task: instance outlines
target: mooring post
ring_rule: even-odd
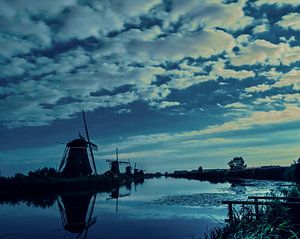
[[[255,213],[257,219],[259,216],[258,202],[258,199],[256,198],[254,199],[255,205]]]
[[[228,202],[228,213],[229,221],[232,222],[233,220],[233,212],[232,203],[230,202]]]

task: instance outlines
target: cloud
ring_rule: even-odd
[[[293,69],[288,72],[284,74],[282,74],[282,77],[272,86],[277,87],[292,86],[295,90],[299,90],[300,88],[300,70],[298,69]]]
[[[236,3],[225,4],[220,1],[202,1],[200,4],[199,1],[193,0],[189,0],[183,2],[179,0],[174,0],[171,5],[170,18],[164,23],[168,26],[170,23],[181,22],[182,26],[180,28],[181,31],[193,31],[203,27],[207,29],[214,29],[218,27],[233,31],[244,28],[248,25],[251,24],[253,19],[250,17],[245,15],[243,10],[244,4],[243,0]]]
[[[279,7],[285,6],[286,5],[290,5],[295,6],[295,7],[300,5],[299,1],[295,0],[278,1],[276,0],[259,0],[255,2],[255,5],[261,7],[259,6],[266,5],[275,5]]]
[[[231,57],[231,64],[236,65],[234,66],[249,65],[253,65],[258,63],[263,64],[267,64],[276,65],[280,64],[280,63],[283,58],[283,56],[289,48],[290,47],[286,44],[282,43],[277,45],[262,39],[258,39],[251,42],[245,42],[247,46],[241,45],[239,45],[240,50],[236,55]]]
[[[236,109],[247,109],[247,105],[244,104],[239,102],[234,103],[228,104],[224,106],[225,108]]]
[[[274,88],[289,87],[293,88],[295,90],[299,90],[300,88],[300,71],[298,68],[294,68],[287,72],[286,73],[278,72],[273,68],[268,72],[264,72],[260,75],[267,77],[269,79],[273,80],[272,84],[263,84],[250,87],[245,89],[247,93],[248,92],[263,92]]]
[[[300,30],[300,14],[298,13],[291,13],[282,17],[282,20],[278,21],[279,22],[275,23],[283,28],[287,29]]]
[[[56,119],[69,119],[74,116],[74,114],[79,112],[83,109],[87,111],[92,111],[101,107],[114,107],[128,104],[138,99],[138,96],[133,92],[122,93],[111,96],[92,96],[86,97],[85,101],[77,101],[64,104],[53,105],[52,107],[46,107],[42,104],[55,104],[61,97],[60,92],[56,90],[49,91],[49,88],[40,85],[31,95],[21,94],[9,96],[2,100],[2,103],[0,107],[1,112],[9,112],[13,107],[14,111],[9,114],[2,114],[0,118],[1,123],[9,128],[14,128],[22,126],[37,126],[48,125]],[[32,82],[27,82],[27,87],[31,84],[36,87],[36,84]]]
[[[32,15],[39,15],[41,12],[47,14],[53,15],[57,14],[63,10],[67,7],[77,4],[77,0],[63,0],[45,1],[25,0],[27,1],[19,0],[10,1],[8,0],[2,0],[1,3],[1,8],[0,15],[7,17],[13,17],[19,14],[26,13],[28,13]]]
[[[271,89],[272,87],[271,85],[261,84],[260,85],[252,86],[245,89],[246,92],[249,93],[263,92]]]
[[[131,109],[121,108],[123,109],[119,109],[118,112],[117,110],[118,114],[127,114],[131,113]]]
[[[219,62],[215,64],[214,63],[211,73],[217,77],[228,78],[235,78],[241,80],[255,76],[255,73],[252,71],[246,70],[242,70],[238,71],[231,69],[226,69],[224,62]]]
[[[233,37],[229,34],[222,31],[216,30],[203,30],[201,31],[184,35],[180,34],[171,34],[164,38],[156,39],[158,40],[146,41],[133,40],[126,43],[125,47],[129,55],[133,57],[141,59],[164,60],[179,60],[185,58],[185,56],[196,58],[200,57],[207,58],[213,55],[220,54],[224,52],[229,51],[234,47],[234,41]]]
[[[61,16],[62,25],[59,29],[57,33],[57,40],[68,40],[73,38],[80,39],[84,39],[90,37],[94,37],[99,38],[105,35],[109,32],[115,30],[121,30],[123,26],[122,22],[117,15],[108,9],[104,8],[98,11],[97,11],[87,6],[83,6],[77,5],[68,9],[68,11]]]
[[[173,101],[163,101],[159,103],[158,107],[161,109],[167,108],[170,107],[179,106],[180,104],[179,102]]]
[[[262,25],[258,25],[253,28],[253,33],[255,34],[264,33],[262,32],[267,32],[271,29],[270,28],[268,24],[260,24]]]

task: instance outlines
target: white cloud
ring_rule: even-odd
[[[260,85],[253,86],[251,87],[245,88],[245,91],[248,93],[259,92],[263,92],[271,89],[272,87],[269,85],[264,84],[260,84]]]
[[[224,62],[219,61],[219,62],[213,65],[213,68],[210,74],[213,75],[215,75],[215,77],[230,78],[235,78],[241,80],[251,77],[254,77],[255,75],[256,74],[252,71],[246,70],[242,70],[238,71],[231,69],[226,69],[225,66]]]
[[[270,28],[268,24],[263,24],[255,26],[254,30],[253,28],[253,33],[256,34],[266,32],[270,30]]]
[[[298,0],[287,0],[283,1],[273,0],[259,0],[255,2],[256,7],[257,6],[268,5],[275,5],[281,7],[285,5],[299,6],[300,4]]]
[[[159,103],[158,107],[161,109],[167,108],[170,107],[179,106],[180,104],[179,102],[173,101],[163,101]]]
[[[230,122],[225,123],[217,126],[212,126],[207,129],[201,131],[198,133],[205,134],[211,134],[229,131],[233,131],[245,129],[249,129],[255,126],[269,125],[274,124],[286,123],[288,122],[299,121],[300,109],[299,107],[289,104],[287,104],[284,110],[257,111],[251,113],[250,116],[239,118]]]
[[[276,87],[293,86],[293,87],[295,90],[299,90],[300,88],[300,70],[298,69],[293,69],[288,72],[284,74],[282,74],[282,77],[272,86]]]
[[[244,104],[239,102],[235,102],[235,103],[228,104],[224,106],[225,108],[236,109],[247,109],[247,105]]]
[[[166,86],[172,89],[178,89],[180,90],[185,89],[197,84],[209,81],[214,79],[209,76],[193,76],[195,77],[185,78],[179,78],[173,79],[166,84]]]
[[[246,46],[240,45],[242,44],[239,45],[240,49],[240,52],[239,52],[235,55],[231,57],[231,62],[232,64],[237,66],[246,65],[252,65],[258,63],[263,64],[267,64],[278,65],[282,61],[283,57],[287,50],[289,50],[289,46],[286,44],[282,43],[277,45],[262,39],[258,39],[250,43],[249,41]]]
[[[187,55],[194,58],[202,57],[207,58],[213,55],[216,55],[224,52],[229,51],[234,47],[234,40],[232,36],[222,31],[216,30],[204,30],[197,32],[184,35],[180,34],[172,34],[160,39],[151,41],[142,41],[134,40],[126,43],[125,47],[127,50],[128,54],[136,58],[144,59],[163,60],[179,60],[183,58]]]
[[[122,114],[127,114],[131,113],[131,109],[123,108],[117,111],[119,112],[117,113]]]
[[[240,1],[236,3],[225,4],[220,1],[211,1],[205,0],[200,2],[196,0],[180,1],[182,0],[174,0],[172,3],[172,8],[170,14],[170,22],[174,23],[181,20],[183,24],[180,29],[182,31],[193,31],[202,27],[204,27],[207,29],[213,29],[218,27],[223,28],[230,30],[236,30],[245,28],[248,25],[252,23],[252,18],[248,16],[245,16],[243,9],[244,5],[244,1]],[[170,24],[168,21],[164,23],[168,26]]]
[[[282,17],[282,20],[278,21],[276,24],[284,28],[289,29],[289,28],[295,30],[300,30],[300,14],[298,13],[291,13]]]

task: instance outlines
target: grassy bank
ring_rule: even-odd
[[[266,239],[275,239],[280,238],[285,239],[300,238],[300,231],[299,208],[283,206],[279,201],[274,200],[273,204],[266,206],[260,210],[259,216],[256,215],[253,207],[247,206],[242,207],[240,210],[235,212],[232,221],[228,223],[222,228],[217,228],[211,231],[206,237],[206,239],[259,239],[257,238]],[[288,190],[280,193],[286,197],[300,197],[300,192],[298,187],[293,187]]]

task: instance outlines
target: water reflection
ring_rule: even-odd
[[[120,198],[125,197],[130,195],[131,190],[127,192],[128,193],[120,193],[120,188],[116,188],[111,191],[109,196],[111,196],[105,200],[109,200],[114,199],[116,200],[116,204],[115,211],[118,212],[119,197]],[[129,188],[131,189],[131,187]]]
[[[227,216],[227,207],[218,203],[223,200],[238,199],[258,194],[262,195],[277,187],[276,182],[248,182],[242,185],[220,184],[211,184],[207,182],[203,182],[166,178],[160,179],[146,180],[144,184],[130,183],[120,188],[116,188],[109,192],[94,192],[72,193],[62,193],[55,195],[38,195],[17,193],[11,194],[0,194],[0,204],[6,204],[0,206],[0,214],[3,220],[0,220],[1,236],[14,233],[19,235],[11,238],[33,239],[38,238],[48,239],[57,238],[84,238],[95,239],[100,237],[112,239],[127,238],[141,238],[145,239],[162,238],[193,238],[201,238],[208,229],[221,224]]]
[[[246,186],[240,184],[234,183],[232,183],[230,187],[230,190],[236,194],[238,195],[245,194],[246,194],[247,188],[246,190]]]
[[[58,195],[57,201],[63,226],[64,229],[69,232],[78,234],[77,238],[87,238],[88,229],[96,223],[96,218],[98,217],[93,217],[93,213],[96,199],[96,194],[90,193],[71,193],[69,194],[64,194]]]

